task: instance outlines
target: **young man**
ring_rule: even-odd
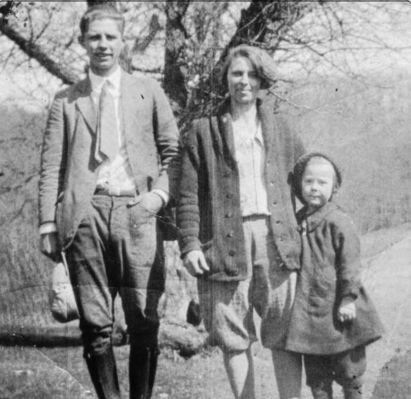
[[[164,289],[164,275],[161,231],[157,227],[156,215],[173,195],[173,179],[178,151],[178,130],[169,104],[161,88],[151,79],[133,77],[119,67],[119,58],[123,45],[124,18],[115,8],[105,5],[90,7],[80,21],[80,41],[89,58],[90,69],[87,78],[57,94],[51,109],[44,137],[39,188],[41,250],[55,260],[61,251],[65,252],[79,310],[85,357],[89,372],[99,398],[120,398],[119,387],[111,339],[113,323],[113,302],[117,292],[121,295],[130,341],[130,360],[129,364],[130,398],[150,398],[155,375],[158,351],[157,342],[159,322],[157,312],[158,301]]]

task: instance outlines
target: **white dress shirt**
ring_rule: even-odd
[[[264,170],[265,166],[265,148],[261,124],[256,114],[254,119],[255,123],[249,124],[240,119],[232,122],[236,159],[239,173],[240,187],[240,198],[242,217],[253,215],[269,215],[267,195]]]
[[[113,195],[119,195],[122,190],[131,191],[135,190],[135,186],[126,150],[124,132],[120,123],[119,101],[120,97],[121,69],[118,67],[114,72],[107,77],[102,77],[95,74],[90,70],[89,75],[92,90],[91,98],[97,110],[103,85],[108,81],[108,90],[112,96],[114,101],[118,140],[118,151],[116,156],[112,160],[104,159],[98,169],[97,188],[103,188]]]

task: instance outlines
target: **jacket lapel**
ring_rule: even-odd
[[[92,134],[96,134],[97,120],[97,111],[91,97],[91,85],[88,77],[79,83],[75,92],[74,95],[76,99],[76,105],[81,113],[89,128]]]
[[[273,106],[272,102],[266,99],[262,98],[258,98],[257,102],[258,112],[259,118],[260,118],[265,147],[267,156],[269,156],[274,151],[279,148],[278,143],[278,134],[276,134],[276,126],[275,117],[273,113]]]
[[[279,139],[278,128],[275,116],[273,112],[274,106],[273,102],[268,99],[267,96],[257,98],[257,104],[258,114],[260,119],[266,152],[266,156],[270,159],[274,159],[279,166],[281,164],[280,159],[281,155],[279,152]],[[232,119],[229,110],[229,101],[226,101],[220,109],[217,119],[221,136],[221,140],[226,150],[225,152],[230,157],[232,161],[236,162],[234,139],[232,127]]]
[[[283,164],[282,160],[285,155],[281,150],[283,147],[280,137],[279,124],[277,123],[277,119],[274,113],[274,104],[267,94],[265,97],[258,99],[258,108],[259,116],[261,121],[267,160],[269,160],[274,163],[273,167],[280,176],[287,172],[283,170]]]
[[[219,133],[219,137],[216,137],[216,141],[219,147],[221,147],[220,152],[225,156],[236,166],[235,148],[232,124],[232,118],[230,112],[229,103],[229,99],[220,107],[216,120],[218,126],[216,127],[212,126],[214,131]],[[214,118],[211,119],[214,121]]]
[[[145,120],[145,115],[142,114],[141,102],[144,98],[143,92],[134,79],[131,79],[131,76],[126,73],[122,72],[121,83],[120,105],[120,109],[122,128],[127,142],[134,142],[139,143],[142,137],[141,121]]]
[[[307,228],[308,232],[314,231],[321,223],[327,215],[339,207],[337,205],[331,202],[329,202],[314,212],[310,214],[306,214],[304,215],[307,221]]]
[[[227,112],[227,113],[222,115],[219,121],[220,123],[220,128],[223,134],[222,135],[223,142],[226,148],[226,152],[231,160],[236,164],[235,148],[232,124],[231,114]]]

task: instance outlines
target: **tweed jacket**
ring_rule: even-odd
[[[57,94],[51,108],[43,140],[41,170],[39,186],[39,223],[56,222],[60,243],[63,250],[69,246],[80,222],[91,205],[91,201],[96,185],[99,163],[94,158],[96,140],[97,114],[91,98],[91,86],[89,77]],[[143,193],[155,188],[161,189],[173,196],[178,162],[174,166],[174,162],[178,157],[178,131],[173,114],[165,94],[156,82],[147,78],[136,78],[122,70],[119,105],[121,124],[124,134],[127,153],[138,194]]]
[[[246,279],[246,261],[239,188],[239,174],[236,162],[231,117],[229,110],[229,102],[226,102],[215,115],[194,121],[191,131],[186,137],[183,148],[181,177],[177,213],[177,224],[180,230],[179,242],[182,256],[193,250],[203,250],[211,272],[205,274],[205,278],[223,281],[233,281]],[[299,258],[300,250],[299,237],[288,184],[288,175],[297,159],[303,152],[302,142],[291,133],[286,124],[279,116],[274,114],[274,100],[270,94],[265,94],[257,100],[258,115],[261,121],[265,147],[265,176],[269,210],[271,214],[271,223],[274,239],[273,245],[277,246],[284,267],[296,270],[299,266]]]
[[[302,353],[325,355],[340,353],[373,342],[381,336],[383,329],[375,309],[361,282],[360,273],[361,269],[359,237],[352,221],[336,204],[329,202],[311,215],[307,215],[304,207],[298,214],[298,220],[305,227],[301,229],[302,239],[302,265],[298,278],[295,301],[288,331],[286,349]],[[357,313],[356,318],[350,322],[340,323],[335,316],[342,299],[349,295],[355,302]]]

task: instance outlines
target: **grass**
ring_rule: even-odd
[[[394,245],[405,237],[410,232],[411,228],[411,223],[405,223],[398,226],[376,230],[366,234],[361,237],[362,257],[365,258],[372,258],[380,254]]]
[[[82,349],[78,347],[60,348],[0,347],[1,358],[0,369],[0,399],[51,399],[94,398],[92,385],[82,358]],[[159,359],[159,365],[153,399],[177,398],[181,399],[202,398],[230,398],[229,388],[218,350],[205,351],[187,360],[175,355],[172,350],[163,350]],[[120,384],[123,395],[127,398],[128,390],[128,372],[127,368],[129,347],[115,347]]]
[[[91,393],[87,393],[82,386],[63,369],[56,367],[54,363],[40,351],[34,348],[21,348],[17,347],[9,348],[2,347],[0,350],[1,355],[0,374],[0,399],[62,399],[75,398],[84,399],[92,397]]]

